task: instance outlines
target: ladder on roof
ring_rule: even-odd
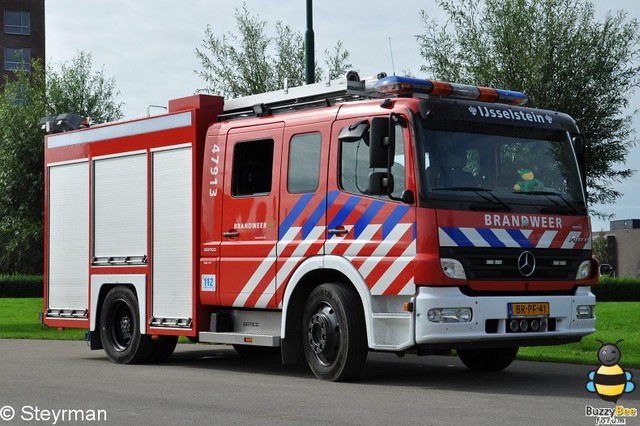
[[[359,76],[355,71],[348,71],[345,77],[333,80],[325,81],[312,84],[282,89],[265,93],[224,100],[224,112],[219,119],[227,119],[250,115],[254,116],[269,115],[276,110],[295,109],[324,105],[358,99],[378,97],[381,95],[375,90],[375,83],[386,74],[361,80]]]

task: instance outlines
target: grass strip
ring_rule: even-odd
[[[640,328],[637,327],[636,322],[640,308],[640,302],[598,302],[596,306],[596,332],[584,338],[578,343],[554,346],[520,348],[518,359],[599,365],[597,353],[601,345],[596,339],[602,340],[606,343],[615,343],[619,340],[624,339],[618,345],[622,355],[619,364],[626,367],[640,368]]]

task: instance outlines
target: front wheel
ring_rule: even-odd
[[[123,286],[118,286],[111,290],[105,297],[100,315],[100,335],[106,353],[110,360],[116,363],[126,364],[141,363],[149,361],[155,347],[154,343],[149,336],[140,333],[138,300],[132,290]]]
[[[318,378],[330,381],[345,381],[356,377],[366,360],[368,350],[363,310],[356,293],[351,289],[338,284],[323,284],[314,289],[308,297],[303,314],[303,344],[305,356],[312,371]]]
[[[457,350],[457,353],[462,362],[471,370],[476,371],[499,371],[505,369],[512,363],[516,356],[519,348],[517,347],[510,347],[506,348],[477,349],[463,350]]]

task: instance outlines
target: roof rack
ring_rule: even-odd
[[[284,89],[254,95],[224,100],[224,113],[219,116],[219,120],[249,116],[258,116],[269,115],[274,112],[293,109],[310,108],[329,105],[351,100],[384,96],[375,89],[375,85],[379,78],[386,77],[384,72],[375,77],[361,79],[356,71],[349,71],[343,78],[289,88],[285,85]]]
[[[428,79],[418,79],[411,77],[388,76],[384,73],[380,73],[376,76],[363,79],[354,71],[348,71],[344,78],[280,90],[228,100],[224,101],[224,113],[217,118],[221,120],[251,116],[266,116],[274,113],[298,109],[319,107],[352,100],[391,97],[407,97],[428,98],[432,97],[462,99],[472,101],[499,103],[510,105],[521,106],[527,102],[527,96],[522,92],[454,83]]]

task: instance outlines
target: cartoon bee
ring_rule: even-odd
[[[635,385],[632,381],[632,375],[629,371],[624,371],[618,364],[621,358],[621,352],[617,345],[624,340],[618,340],[615,344],[609,343],[596,339],[602,345],[598,351],[598,359],[602,365],[596,370],[589,372],[588,376],[590,380],[586,385],[586,389],[590,392],[597,393],[600,398],[606,401],[617,403],[618,398],[624,393],[629,393],[634,390]]]

